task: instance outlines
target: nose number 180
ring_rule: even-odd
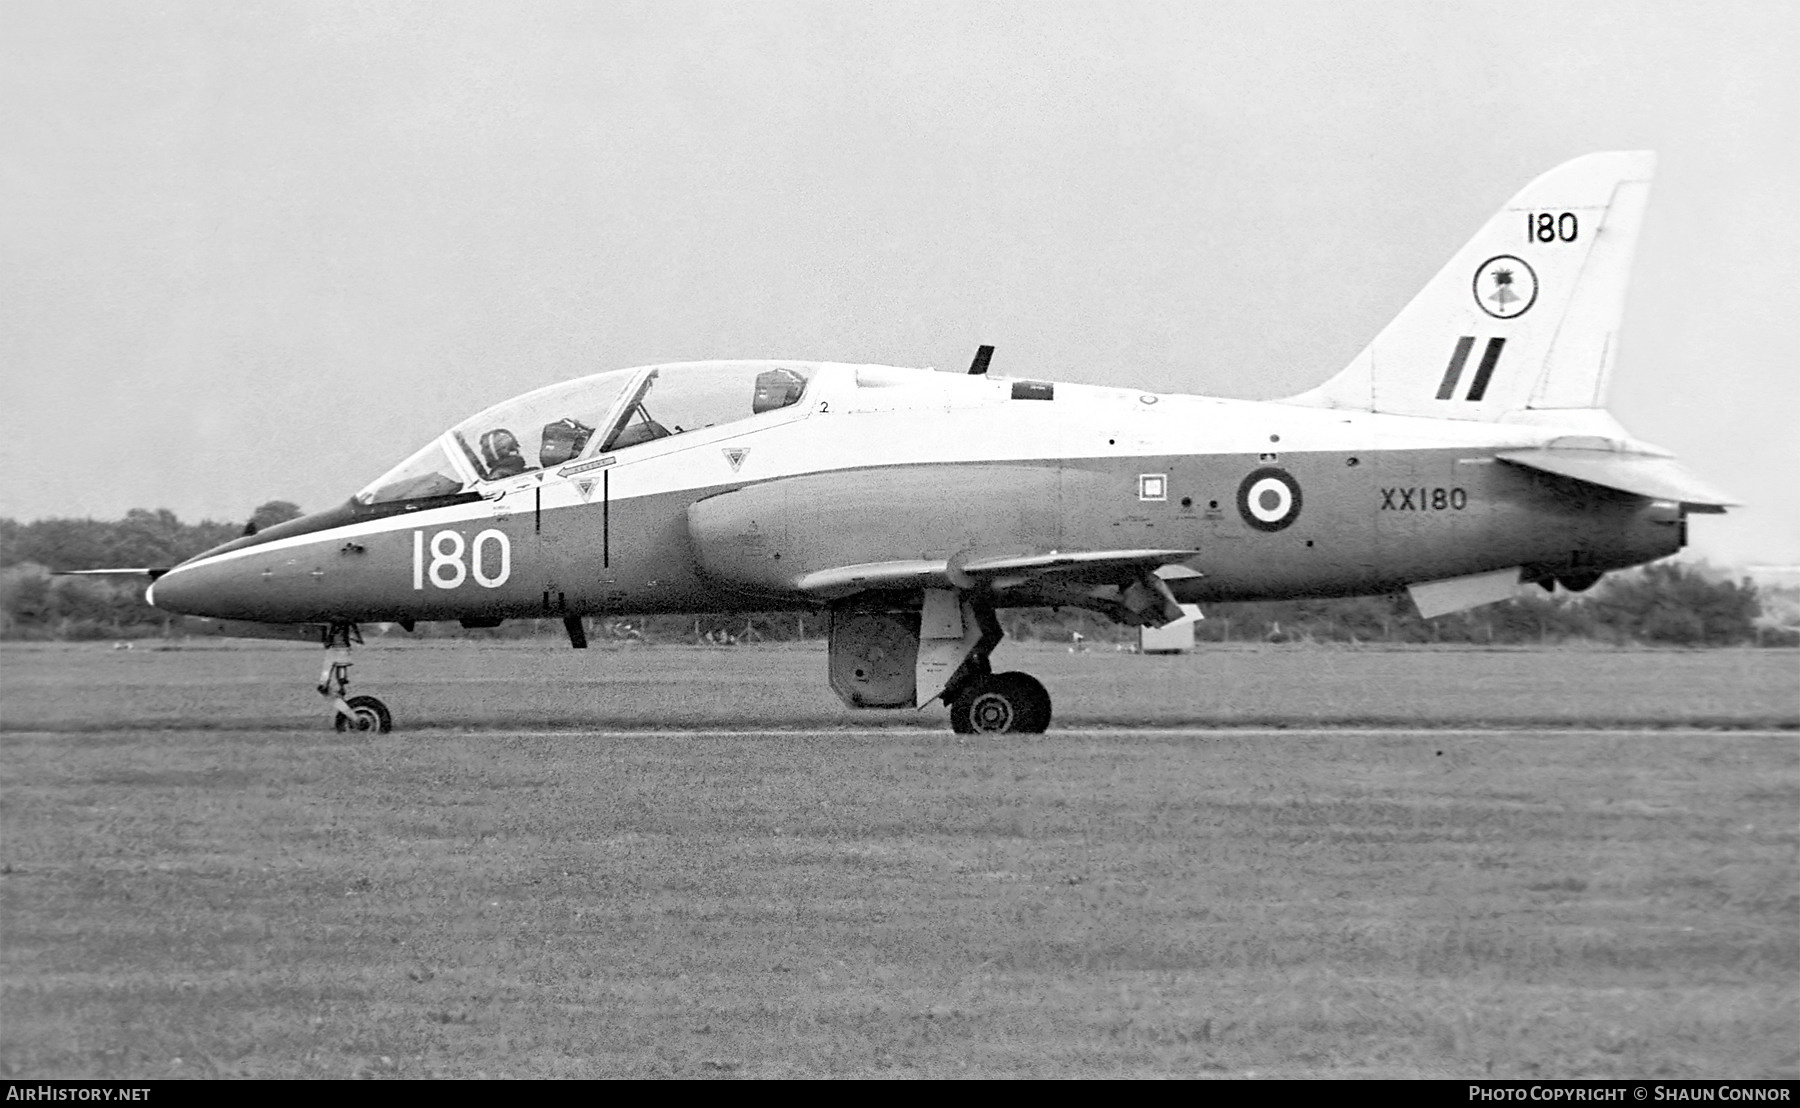
[[[455,589],[471,576],[482,588],[497,588],[509,579],[511,567],[509,536],[499,530],[487,529],[477,534],[471,542],[466,543],[461,533],[451,530],[438,531],[427,544],[424,532],[414,531],[412,574],[412,587],[422,591],[427,580],[439,589]],[[491,575],[486,572],[486,564],[490,559],[483,550],[488,546],[497,547],[497,568]]]

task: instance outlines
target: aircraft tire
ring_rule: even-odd
[[[1047,731],[1052,717],[1052,702],[1048,691],[1034,676],[1021,672],[1010,672],[1000,675],[1013,683],[1024,702],[1024,709],[1019,730],[1024,733],[1041,734]]]
[[[984,675],[974,679],[950,706],[952,730],[959,734],[1018,734],[1041,733],[1047,729],[1051,715],[1051,703],[1048,694],[1037,680],[1023,672]]]
[[[392,719],[388,707],[374,696],[358,696],[347,699],[346,704],[351,708],[354,718],[347,718],[341,714],[336,715],[334,721],[335,729],[340,732],[350,731],[388,733],[392,731]]]
[[[953,733],[961,735],[974,734],[975,730],[969,718],[969,699],[966,695],[957,697],[950,705],[950,721]]]

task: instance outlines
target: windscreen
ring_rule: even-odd
[[[399,464],[356,494],[355,500],[364,504],[380,504],[406,500],[418,500],[450,495],[463,491],[464,481],[440,438]]]

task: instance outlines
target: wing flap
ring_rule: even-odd
[[[1711,487],[1669,456],[1588,449],[1549,448],[1500,451],[1495,457],[1507,463],[1653,499],[1675,501],[1695,510],[1719,512],[1742,502]]]

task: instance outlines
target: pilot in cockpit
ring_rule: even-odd
[[[497,428],[482,435],[480,441],[480,452],[490,480],[515,476],[525,471],[529,467],[522,455],[519,443],[511,431],[504,428]]]
[[[760,373],[755,380],[752,409],[757,414],[789,406],[799,399],[805,388],[805,378],[791,370],[777,368]]]

